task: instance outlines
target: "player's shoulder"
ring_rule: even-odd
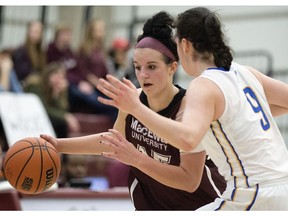
[[[219,85],[218,81],[216,84],[215,80],[210,77],[199,76],[199,77],[194,78],[190,83],[187,90],[187,95],[190,95],[192,91],[194,95],[195,94],[199,94],[206,93],[211,94],[215,91],[219,89]]]

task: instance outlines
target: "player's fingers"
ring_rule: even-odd
[[[108,74],[106,77],[106,78],[112,85],[118,89],[120,89],[120,90],[126,87],[126,84],[125,84],[115,77],[111,75]]]
[[[124,83],[131,88],[136,89],[135,85],[128,79],[124,77],[123,79],[123,83]]]
[[[40,137],[46,140],[50,138],[50,136],[46,134],[40,134]]]
[[[125,139],[122,134],[118,131],[114,129],[109,129],[108,131],[114,135],[120,142],[124,141]]]
[[[114,136],[108,135],[103,134],[102,136],[101,134],[101,143],[106,144],[104,145],[108,145],[108,147],[113,146],[111,145],[118,146],[119,139],[118,141]]]
[[[56,143],[53,137],[45,134],[41,134],[40,137],[45,140],[49,142],[50,143],[55,146],[56,144]]]
[[[113,106],[117,108],[117,106],[116,106],[114,101],[113,100],[104,98],[99,96],[98,98],[97,96],[97,100],[102,103],[106,105],[108,105]]]
[[[102,156],[109,158],[117,159],[116,158],[116,156],[114,152],[102,152]]]
[[[101,78],[98,83],[97,85],[97,89],[103,93],[105,95],[112,99],[114,99],[115,98],[117,89],[110,84],[110,83],[105,80]]]

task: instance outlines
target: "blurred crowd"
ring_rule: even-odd
[[[38,95],[42,102],[46,110],[56,134],[57,138],[62,138],[69,137],[69,133],[78,133],[81,129],[81,125],[75,115],[75,113],[99,114],[107,115],[113,123],[117,116],[117,110],[113,107],[102,104],[96,98],[101,94],[96,87],[99,78],[105,78],[106,74],[111,74],[120,78],[125,77],[129,79],[137,86],[138,84],[134,74],[134,70],[132,60],[129,56],[130,44],[128,40],[124,38],[115,38],[108,48],[104,46],[106,37],[105,32],[105,22],[100,19],[94,19],[87,23],[83,38],[76,50],[72,48],[73,29],[69,26],[65,24],[58,24],[55,28],[53,40],[46,44],[43,43],[44,32],[43,23],[37,20],[33,20],[28,23],[25,37],[23,41],[19,41],[18,47],[11,47],[0,50],[0,92],[31,93]],[[7,144],[0,115],[0,143],[3,150],[7,150]]]
[[[27,32],[25,40],[16,47],[1,51],[0,58],[0,87],[1,91],[23,92],[36,93],[41,99],[46,108],[58,138],[59,137],[67,137],[68,131],[76,132],[79,131],[79,126],[72,112],[81,112],[97,114],[108,114],[114,121],[117,115],[117,110],[112,107],[104,105],[97,101],[97,97],[102,94],[95,88],[99,78],[104,78],[108,73],[120,77],[126,77],[136,82],[133,77],[134,73],[131,60],[127,57],[130,46],[129,41],[123,38],[116,38],[108,48],[104,47],[105,41],[105,22],[100,19],[94,19],[87,23],[86,30],[83,36],[83,40],[79,45],[78,49],[73,49],[71,44],[73,31],[68,25],[62,24],[56,26],[53,40],[48,44],[43,44],[43,24],[38,21],[31,21],[27,26]]]

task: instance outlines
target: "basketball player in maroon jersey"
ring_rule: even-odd
[[[52,143],[60,153],[95,154],[101,154],[103,151],[107,157],[112,149],[108,143],[112,134],[122,138],[122,146],[118,150],[116,159],[131,166],[128,180],[130,194],[136,210],[194,210],[204,205],[213,201],[222,194],[226,187],[224,179],[219,173],[215,165],[207,158],[206,153],[201,145],[192,152],[183,152],[158,137],[133,116],[119,111],[114,127],[120,134],[114,131],[82,137],[60,139],[56,139],[46,135],[41,135],[41,137]],[[179,57],[178,57],[176,44],[173,39],[171,27],[173,20],[168,13],[160,12],[147,21],[144,25],[143,30],[143,34],[138,37],[135,48],[133,61],[137,78],[141,86],[139,93],[140,101],[154,111],[166,117],[181,121],[186,99],[185,95],[186,90],[177,85],[173,85],[173,77],[177,69]]]

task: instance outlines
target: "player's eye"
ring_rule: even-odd
[[[149,69],[153,69],[152,70],[156,68],[156,66],[154,65],[149,65]]]
[[[134,68],[137,72],[138,71],[142,68],[139,66],[134,66]]]

